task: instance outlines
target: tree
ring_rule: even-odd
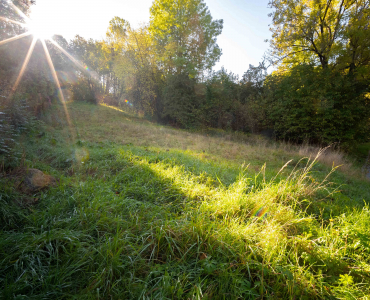
[[[370,2],[367,0],[359,0],[354,2],[354,3],[349,10],[349,18],[346,30],[343,35],[346,42],[343,46],[342,54],[338,59],[338,63],[340,67],[349,69],[350,74],[356,71],[362,75],[369,75],[370,53],[370,32],[369,28],[370,20]]]
[[[195,112],[197,109],[199,104],[196,98],[195,89],[195,80],[184,74],[179,74],[177,75],[168,76],[165,87],[163,93],[163,116],[172,122],[182,127],[189,128],[194,127],[197,122]]]
[[[12,148],[16,142],[16,138],[19,133],[30,127],[33,123],[33,116],[40,116],[42,110],[46,107],[45,102],[50,103],[47,98],[54,94],[55,88],[54,84],[49,79],[49,70],[45,60],[44,52],[40,43],[36,43],[33,53],[23,74],[21,83],[15,88],[15,83],[20,73],[25,58],[32,42],[32,36],[26,36],[20,39],[0,45],[0,144],[0,156],[7,155],[6,164],[11,163],[15,155],[12,151]],[[26,23],[21,14],[27,15],[31,5],[35,1],[0,1],[0,40],[6,40],[26,32],[25,28],[20,23]]]
[[[29,11],[31,5],[35,3],[35,1],[24,1],[16,0],[12,1],[13,5],[11,5],[10,1],[0,1],[0,17],[3,17],[0,20],[0,40],[5,40],[3,39],[9,38],[21,33],[25,32],[25,28],[15,23],[10,20],[21,23],[25,23],[25,21],[21,15],[14,9],[14,5],[23,13],[27,15]]]
[[[102,78],[105,74],[109,73],[109,57],[108,60],[103,47],[103,43],[92,39],[86,40],[78,35],[69,43],[68,48],[73,55],[81,61],[82,61],[84,69],[83,70],[81,64],[74,66],[76,75],[79,81],[72,90],[77,98],[80,98],[75,100],[82,100],[92,102],[96,102],[96,94],[100,88],[100,83],[103,81]],[[107,83],[107,90],[110,90]],[[103,84],[103,90],[104,88],[104,82]]]
[[[330,66],[335,67],[339,65],[342,69],[349,69],[353,72],[359,65],[369,65],[369,57],[370,35],[368,27],[370,19],[369,0],[271,0],[269,4],[275,11],[271,14],[273,18],[271,47],[272,45],[272,54],[290,66],[302,63],[319,63],[324,70]]]
[[[159,69],[163,69],[166,74],[187,74],[191,77],[200,77],[205,70],[210,70],[220,56],[221,51],[217,44],[217,36],[221,33],[223,25],[223,20],[213,20],[208,8],[202,0],[155,0],[150,10],[150,22],[149,31],[155,43]]]
[[[268,110],[268,118],[279,137],[301,142],[305,140],[316,143],[342,142],[348,146],[354,141],[367,141],[369,134],[369,121],[370,46],[370,2],[366,0],[271,0],[269,6],[274,9],[271,44],[273,57],[282,63],[279,67],[279,72],[269,76],[265,82],[264,87],[268,95],[265,106]]]
[[[305,141],[318,144],[328,144],[339,141],[344,147],[350,147],[356,141],[361,143],[369,140],[369,130],[370,100],[366,94],[368,90],[368,82],[358,80],[354,77],[329,70],[323,70],[312,65],[301,64],[292,68],[287,73],[275,72],[267,77],[265,81],[266,96],[265,100],[268,113],[268,120],[275,131],[278,138],[299,142]]]
[[[238,101],[238,77],[232,73],[229,73],[223,68],[217,72],[213,72],[206,82],[206,93],[205,102],[202,103],[201,110],[208,121],[210,126],[213,127],[225,129],[230,129],[234,120],[234,114],[232,113],[233,105]]]
[[[260,62],[258,66],[249,65],[249,69],[244,74],[240,82],[239,97],[240,102],[236,110],[236,122],[237,124],[236,129],[242,128],[254,133],[256,133],[260,131],[264,122],[266,109],[265,110],[264,103],[265,93],[264,82],[267,75],[267,68],[264,61]]]
[[[160,86],[163,80],[161,75],[158,71],[154,50],[153,39],[145,25],[137,29],[133,29],[128,22],[118,17],[111,19],[107,35],[106,47],[114,51],[113,69],[121,85],[122,91],[129,99],[129,101],[135,105],[136,109],[144,112],[146,116],[153,117],[157,120],[161,119],[160,90]]]

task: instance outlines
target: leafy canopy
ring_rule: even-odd
[[[221,50],[217,44],[217,36],[221,33],[223,26],[223,20],[213,20],[211,15],[205,3],[201,0],[155,0],[150,11],[150,23],[149,30],[155,42],[157,55],[160,68],[171,74],[180,74],[187,73],[191,77],[196,77],[201,75],[205,70],[209,70],[219,58],[221,54]]]
[[[271,0],[269,4],[275,11],[271,14],[273,18],[271,47],[272,45],[272,54],[289,66],[296,65],[302,63],[313,63],[321,65],[323,69],[330,67],[338,67],[341,69],[348,69],[352,72],[359,67],[367,66],[370,61],[370,32],[368,28],[370,17],[369,1],[364,0]]]

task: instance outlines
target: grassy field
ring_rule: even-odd
[[[68,126],[60,106],[45,115],[41,129],[23,136],[18,150],[24,153],[14,166],[18,168],[36,168],[57,178],[58,185],[33,195],[22,194],[15,185],[13,177],[6,173],[0,179],[0,299],[370,299],[370,216],[368,203],[370,199],[370,184],[343,154],[328,149],[315,159],[318,148],[275,143],[258,136],[212,130],[201,133],[192,133],[154,124],[114,108],[74,103],[67,106],[73,123]]]

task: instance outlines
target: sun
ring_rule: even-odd
[[[0,40],[0,46],[28,36],[33,36],[33,38],[17,78],[11,90],[9,98],[13,96],[19,85],[27,67],[37,42],[40,41],[45,54],[46,60],[49,66],[52,76],[57,87],[59,98],[64,107],[68,125],[72,126],[61,86],[51,57],[47,45],[53,45],[64,54],[83,71],[90,73],[89,69],[78,61],[53,39],[53,36],[59,34],[65,24],[64,20],[57,22],[55,16],[55,7],[54,11],[48,10],[46,6],[35,6],[29,17],[13,3],[12,0],[5,0],[16,13],[23,18],[23,22],[16,21],[2,16],[0,16],[0,21],[10,22],[26,29],[26,32],[14,36],[4,40]],[[45,43],[47,39],[49,43]]]
[[[27,22],[27,26],[29,30],[29,31],[35,38],[42,39],[51,39],[54,34],[54,32],[52,26],[43,20],[41,19],[36,19],[34,20],[29,20],[29,22]]]
[[[27,21],[27,26],[30,32],[35,38],[42,39],[51,39],[53,35],[57,33],[57,25],[55,21],[55,17],[52,16],[54,15],[44,7],[40,6],[39,8],[37,5],[31,11],[30,17]]]

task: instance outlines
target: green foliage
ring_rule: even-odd
[[[278,137],[289,140],[299,142],[307,141],[312,143],[327,144],[339,141],[343,146],[348,147],[355,141],[367,141],[369,134],[369,100],[366,96],[368,89],[366,82],[360,81],[350,75],[344,75],[338,72],[320,70],[311,65],[301,65],[293,68],[288,73],[271,75],[266,79],[265,84],[269,94],[265,101],[268,107],[268,119],[275,130]]]
[[[9,155],[13,145],[16,134],[14,128],[15,127],[11,125],[11,120],[7,113],[3,112],[5,111],[0,111],[0,155]]]
[[[234,118],[232,109],[235,102],[238,101],[238,90],[237,79],[235,75],[226,71],[223,67],[220,71],[214,72],[206,82],[206,95],[205,100],[201,108],[203,122],[207,125],[211,127],[227,129],[231,129]]]
[[[77,35],[68,45],[68,50],[79,60],[76,65],[73,66],[74,73],[72,78],[76,78],[74,81],[68,84],[74,100],[79,101],[83,101],[93,103],[97,103],[97,94],[100,88],[99,75],[107,74],[107,61],[103,54],[102,44],[91,39],[87,41],[83,38]],[[110,90],[109,85],[105,89]]]
[[[89,81],[84,78],[85,77],[80,77],[77,81],[70,85],[70,92],[71,90],[73,100],[78,101],[82,101],[96,104],[97,102],[96,94],[95,93],[91,87]]]
[[[18,139],[21,134],[29,133],[37,129],[39,125],[35,117],[29,110],[26,100],[21,98],[23,96],[17,94],[10,100],[12,101],[3,103],[3,105],[0,109],[0,159],[3,168],[13,167],[20,158],[21,154],[16,148],[19,143]]]
[[[155,0],[150,10],[150,23],[149,30],[156,47],[156,56],[164,73],[169,74],[187,74],[192,78],[197,77],[201,77],[205,71],[210,70],[219,59],[221,52],[216,42],[217,36],[221,33],[223,25],[223,20],[212,20],[212,17],[205,3],[201,0],[182,0],[178,1],[168,0]]]
[[[216,43],[216,38],[222,31],[222,20],[213,20],[204,2],[196,0],[178,2],[168,1],[157,1],[153,3],[149,27],[143,26],[138,29],[133,29],[128,22],[118,17],[113,18],[110,22],[104,47],[106,53],[111,52],[112,56],[110,60],[112,66],[109,70],[118,81],[113,85],[119,87],[120,91],[119,97],[129,101],[139,113],[157,121],[167,121],[185,127],[194,126],[198,112],[194,111],[198,105],[194,89],[195,79],[201,78],[205,72],[210,70],[219,58],[221,51]],[[173,86],[179,87],[178,92]],[[109,89],[105,92],[112,93]]]
[[[249,131],[253,133],[259,133],[264,127],[264,122],[266,118],[266,107],[264,106],[267,89],[264,88],[264,81],[267,74],[266,68],[264,62],[262,62],[256,67],[249,65],[249,69],[244,73],[243,77],[240,81],[239,94],[239,103],[236,103],[235,108],[236,121],[233,129],[244,131]]]
[[[275,10],[271,14],[273,17],[273,25],[271,29],[273,34],[271,40],[272,52],[275,57],[283,60],[285,67],[289,68],[298,64],[305,63],[315,63],[321,65],[322,69],[331,68],[335,68],[340,70],[347,69],[351,72],[361,69],[368,70],[370,61],[369,51],[370,41],[370,34],[367,27],[370,19],[370,8],[366,0],[353,1],[343,0],[335,0],[331,1],[321,0],[317,1],[305,0],[298,1],[290,0],[286,1],[274,0],[269,2],[269,6]]]
[[[242,84],[238,84],[238,78],[232,73],[228,73],[224,68],[219,71],[213,72],[204,83],[199,83],[195,80],[190,78],[186,75],[169,75],[163,91],[163,111],[164,121],[171,122],[183,128],[190,128],[198,127],[257,132],[261,127],[262,122],[261,105],[259,101],[263,95],[262,82],[256,74],[251,74],[243,79]]]
[[[33,55],[30,60],[28,66],[16,91],[12,90],[15,81],[21,68],[24,57],[26,55],[31,39],[25,38],[15,42],[11,45],[5,45],[0,48],[0,53],[3,59],[0,60],[0,151],[1,159],[10,164],[20,155],[13,152],[13,148],[16,144],[18,135],[23,131],[31,129],[35,126],[34,117],[40,118],[43,113],[50,105],[55,91],[55,86],[50,81],[40,43],[36,44]]]
[[[19,134],[26,130],[32,129],[36,126],[34,117],[40,118],[45,111],[50,106],[55,94],[55,85],[50,80],[50,73],[45,59],[45,55],[40,42],[36,43],[34,50],[23,76],[19,77],[23,63],[32,41],[31,36],[7,44],[1,45],[0,50],[0,130],[0,151],[1,159],[5,161],[7,165],[11,164],[18,154],[13,151],[13,147],[17,144],[17,138]],[[22,16],[11,6],[11,2],[18,7],[21,11],[27,15],[31,5],[35,1],[1,1],[0,6],[0,16],[24,23]],[[11,22],[0,19],[0,39],[4,40],[25,32],[24,28]],[[17,87],[15,84],[17,79],[21,79]],[[57,58],[54,54],[52,58]]]
[[[196,83],[194,79],[190,79],[188,75],[173,75],[168,77],[163,93],[163,117],[168,118],[172,121],[177,125],[183,127],[194,127],[197,121],[195,117],[195,110],[197,106],[197,101],[195,91],[195,85]]]
[[[0,22],[0,40],[4,40],[13,36],[24,32],[24,28],[16,24],[2,19]],[[11,6],[9,1],[0,1],[0,16],[9,19],[23,23],[24,21],[22,16],[15,10]],[[18,0],[14,0],[10,2],[19,7],[20,11],[27,15],[32,4],[36,4],[34,0],[26,1]]]
[[[280,61],[279,70],[267,78],[264,88],[266,95],[263,101],[268,109],[264,123],[269,127],[274,127],[278,137],[298,142],[306,141],[314,143],[324,144],[339,142],[347,149],[354,146],[354,142],[367,142],[369,135],[369,88],[370,36],[367,28],[370,18],[370,9],[367,1],[349,1],[345,0],[325,1],[312,1],[308,0],[296,1],[285,1],[275,0],[268,3],[272,9],[272,21],[271,58],[275,63]]]
[[[153,41],[146,27],[142,27],[136,30],[131,28],[129,23],[122,19],[115,17],[111,22],[107,34],[108,40],[104,47],[108,47],[113,51],[117,51],[117,54],[112,61],[113,65],[112,69],[119,83],[121,101],[124,99],[133,104],[137,111],[149,118],[158,121],[161,119],[161,112],[162,106],[160,102],[163,78],[157,67],[157,63],[154,51]]]

